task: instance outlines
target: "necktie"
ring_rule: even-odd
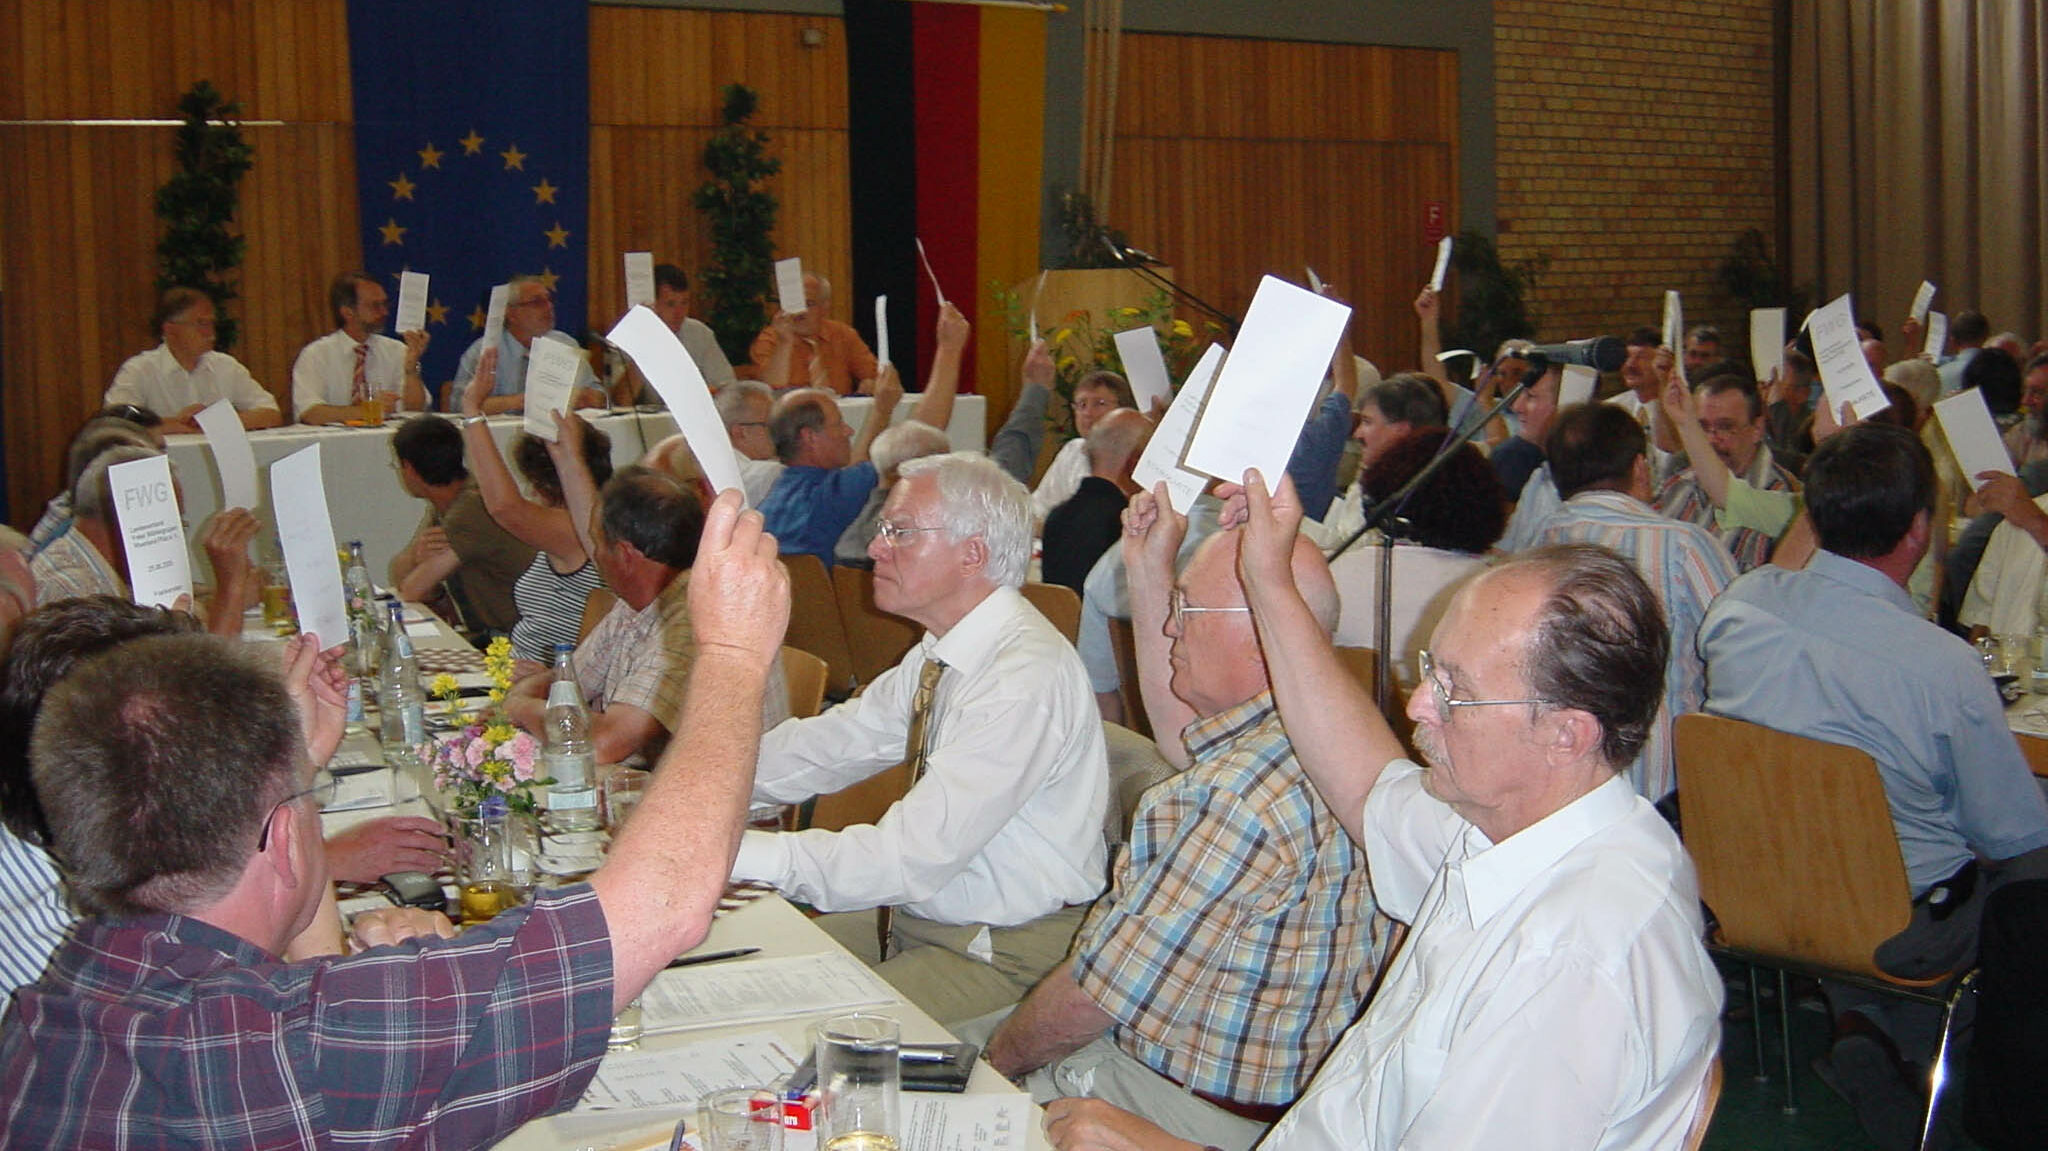
[[[909,787],[914,787],[924,774],[927,766],[929,721],[939,680],[947,665],[942,661],[928,657],[922,665],[917,689],[913,696],[910,720],[906,741],[906,761],[909,766]],[[885,960],[889,955],[893,909],[885,906],[877,910],[878,949]]]
[[[832,391],[828,382],[823,345],[820,340],[814,338],[806,341],[810,356],[808,367],[809,386]]]
[[[366,403],[370,397],[366,371],[367,340],[354,346],[354,367],[352,381],[352,402],[356,404]]]

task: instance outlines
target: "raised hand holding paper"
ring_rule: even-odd
[[[230,400],[222,399],[202,410],[196,419],[212,450],[222,486],[222,508],[238,507],[253,510],[257,507],[259,496],[256,478],[256,464],[247,434]]]
[[[1038,321],[1037,306],[1048,274],[1047,270],[1042,270],[1034,288],[1030,306],[1029,321],[1030,344],[1035,345],[1040,342],[1041,336]]]
[[[111,466],[107,471],[108,487],[114,504],[126,554],[131,593],[135,603],[153,606],[168,606],[192,592],[187,544],[167,456],[157,456]]]
[[[632,309],[605,337],[627,355],[665,402],[714,491],[745,490],[733,448],[700,370],[675,335],[651,310],[643,306]]]
[[[279,540],[286,562],[288,579],[302,630],[317,637],[323,649],[346,641],[349,635],[339,563],[322,473],[320,447],[317,443],[274,462],[270,468],[273,507],[293,509],[292,514],[278,517]]]
[[[1453,237],[1446,235],[1439,240],[1435,264],[1430,283],[1431,289],[1439,294],[1443,291],[1453,249]]]
[[[1784,307],[1752,309],[1750,315],[1750,345],[1753,368],[1756,379],[1760,382],[1769,380],[1783,361],[1787,312]]]
[[[1674,354],[1674,369],[1680,380],[1689,383],[1685,370],[1683,353],[1684,325],[1680,293],[1675,290],[1666,290],[1663,323],[1663,345]]]
[[[1557,403],[1559,407],[1591,402],[1598,380],[1598,372],[1590,366],[1578,365],[1568,365],[1563,368]]]
[[[1187,468],[1237,483],[1247,468],[1257,467],[1270,483],[1279,482],[1352,309],[1269,275],[1261,280],[1232,351],[1218,377],[1182,462]]]
[[[803,285],[803,274],[800,258],[793,257],[776,261],[774,267],[779,307],[784,314],[795,315],[806,311],[808,307]]]
[[[1156,331],[1149,325],[1113,334],[1113,338],[1128,381],[1133,391],[1139,412],[1150,412],[1155,401],[1170,402],[1173,396],[1171,381],[1159,344]]]
[[[625,301],[628,308],[636,305],[653,303],[656,295],[652,252],[624,252]]]
[[[425,330],[429,287],[429,277],[426,273],[405,271],[401,273],[399,299],[394,324],[395,330],[401,333]]]
[[[1890,405],[1862,353],[1859,335],[1856,331],[1851,297],[1846,293],[1810,315],[1809,328],[1824,389],[1824,401],[1836,412],[1845,401],[1850,404],[1856,418],[1862,420]]]
[[[1927,321],[1925,340],[1921,354],[1938,361],[1945,351],[1949,324],[1947,314],[1940,312],[1930,312]]]
[[[502,334],[505,313],[508,304],[509,284],[500,284],[493,287],[489,299],[484,330],[481,339],[481,347],[487,349],[496,347]]]
[[[1973,388],[1934,403],[1934,410],[1946,439],[1972,491],[1980,490],[1984,483],[1976,477],[1983,472],[2013,473],[2011,459],[1980,391]]]
[[[938,304],[942,307],[948,302],[934,270],[926,254],[921,238],[915,238],[915,244],[921,261],[932,283]]]
[[[1927,320],[1932,300],[1938,290],[1931,282],[1923,280],[1916,292],[1909,313],[1914,321],[1924,324]]]
[[[548,442],[555,442],[556,432],[551,413],[571,411],[571,395],[574,388],[582,353],[579,347],[552,338],[536,338],[530,348],[524,385],[524,429],[529,433]]]
[[[1203,403],[1225,355],[1224,346],[1212,343],[1204,353],[1155,429],[1133,473],[1133,480],[1148,491],[1162,479],[1168,484],[1169,501],[1178,513],[1185,514],[1209,483],[1209,477],[1181,466],[1179,461],[1198,421]]]
[[[877,295],[875,302],[875,328],[877,339],[876,353],[878,369],[891,365],[887,309],[887,294]]]

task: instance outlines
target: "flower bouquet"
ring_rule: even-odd
[[[503,717],[500,709],[510,685],[513,664],[509,642],[499,637],[486,650],[486,670],[493,682],[488,708],[469,723],[436,738],[429,759],[434,783],[447,799],[446,808],[458,817],[474,817],[484,799],[501,794],[512,812],[534,817],[538,811],[537,791],[553,781],[538,774],[542,747],[534,735],[521,731]],[[459,718],[459,686],[453,676],[441,675],[430,684],[432,693],[447,704],[451,718]]]

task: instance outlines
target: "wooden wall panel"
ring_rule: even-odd
[[[1242,316],[1263,273],[1303,282],[1309,264],[1354,308],[1356,350],[1389,372],[1414,366],[1419,349],[1412,300],[1431,270],[1435,248],[1422,235],[1424,203],[1443,201],[1452,232],[1457,224],[1457,59],[1450,51],[1129,33],[1123,37],[1116,148],[1117,164],[1110,217],[1132,243],[1173,265],[1181,286],[1226,311]]]

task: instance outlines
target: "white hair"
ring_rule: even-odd
[[[954,543],[980,537],[989,553],[982,574],[997,586],[1022,587],[1028,572],[1031,538],[1032,508],[1028,489],[986,456],[979,453],[955,452],[905,461],[900,467],[901,478],[929,475],[935,480],[940,498],[941,525]]]
[[[951,449],[950,439],[944,431],[916,419],[888,427],[874,439],[869,450],[869,458],[881,475],[887,476],[897,473],[903,463],[920,458],[948,453]]]
[[[115,465],[157,457],[164,454],[152,448],[127,444],[119,444],[108,448],[93,458],[81,472],[72,489],[72,510],[75,517],[111,521],[113,515],[108,482],[108,470]]]
[[[767,384],[754,380],[735,380],[717,391],[715,398],[715,406],[723,424],[729,429],[737,423],[742,422],[748,413],[747,409],[749,402],[759,400],[773,408],[774,394]]]

